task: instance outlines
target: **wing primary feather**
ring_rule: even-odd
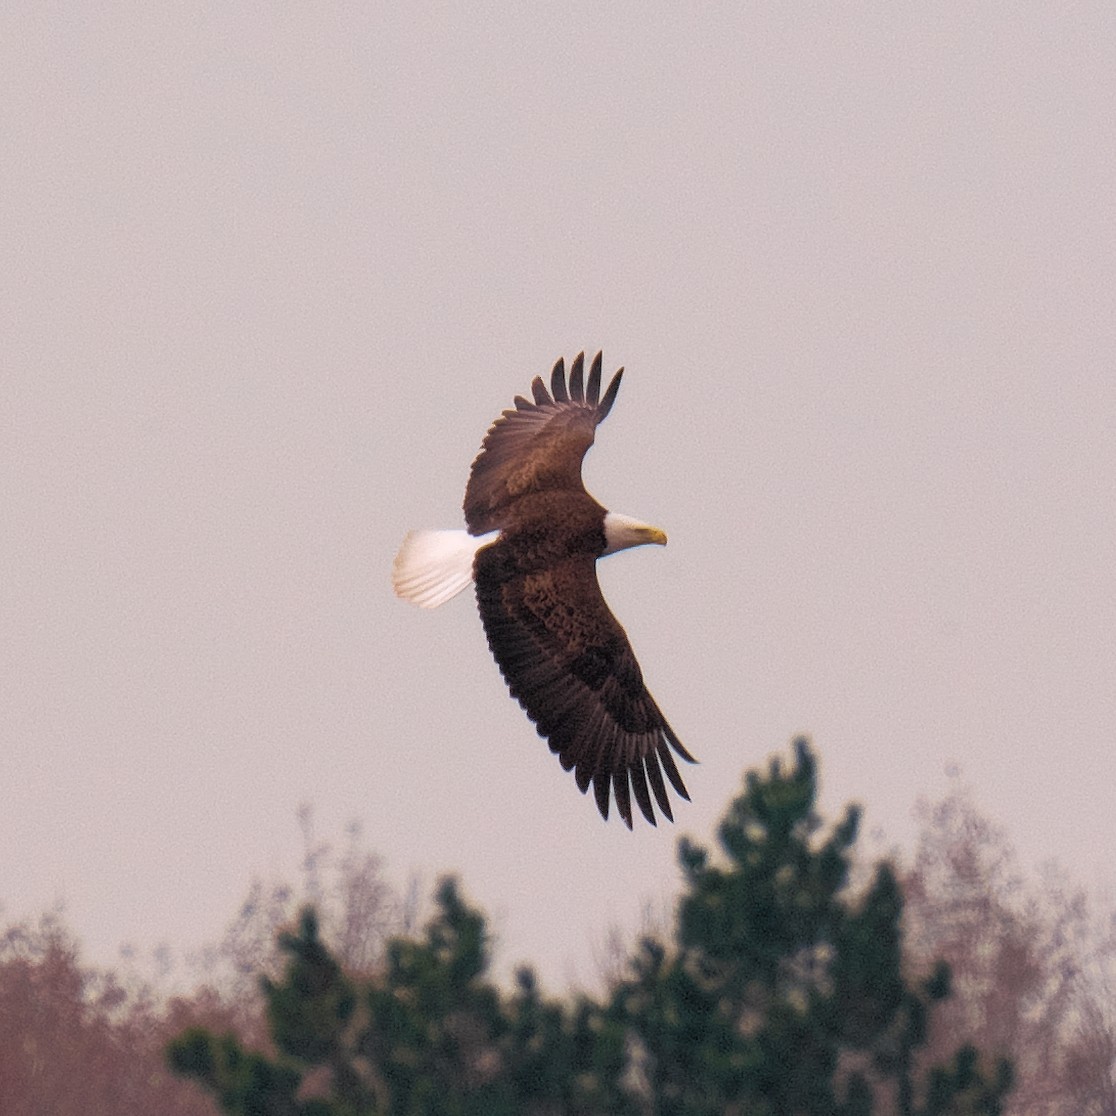
[[[681,743],[679,739],[670,726],[664,719],[662,727],[665,736],[679,756],[688,762],[696,764],[698,762]]]
[[[563,755],[567,754],[577,735],[578,727],[576,715],[573,711],[581,697],[574,691],[564,697],[557,699],[561,704],[556,704],[550,716],[552,728],[544,734],[541,721],[538,727],[541,734],[547,737],[551,752]],[[567,771],[570,766],[564,764]]]
[[[584,403],[583,380],[583,373],[584,353],[579,353],[574,359],[571,365],[569,379],[569,393],[573,401],[579,403]]]
[[[580,727],[570,749],[571,758],[576,762],[579,773],[583,768],[586,787],[590,777],[598,768],[596,745],[603,729],[604,710],[598,705],[591,708],[587,719]]]
[[[602,359],[602,352],[599,351],[592,362],[586,392],[586,401],[591,407],[596,407],[599,399]]]
[[[579,789],[583,794],[587,791],[589,784],[593,777],[593,773],[592,769],[588,764],[582,763],[578,763],[575,769],[575,781]]]
[[[564,360],[560,358],[554,366],[551,376],[551,390],[555,401],[562,403],[569,402],[569,397],[566,386],[565,375]]]
[[[689,802],[689,796],[669,750],[664,742],[660,741],[657,748],[657,752],[667,776],[677,793]]]
[[[633,828],[628,773],[626,769],[620,768],[613,772],[612,780],[613,788],[618,810],[627,827],[631,830]]]
[[[669,801],[656,755],[649,753],[645,758],[645,769],[657,802],[660,808],[668,819],[673,821]]]
[[[532,391],[535,403],[541,406],[549,404],[553,402],[541,378],[536,376],[532,382]]]
[[[609,814],[609,804],[611,781],[607,772],[597,772],[592,778],[594,792],[598,808],[603,819],[607,821]]]
[[[521,411],[530,410],[534,409],[532,404],[524,397],[520,395],[516,395],[514,398],[514,403],[516,408]]]
[[[596,420],[598,424],[606,418],[614,403],[621,381],[624,369],[620,368],[615,374],[610,382],[605,394],[599,405]]]
[[[651,803],[643,765],[642,757],[638,757],[629,769],[632,787],[642,815],[653,825],[657,824]]]

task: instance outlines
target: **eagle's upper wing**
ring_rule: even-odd
[[[475,567],[478,605],[491,649],[514,697],[519,701],[567,770],[574,769],[576,781],[583,793],[592,782],[599,811],[607,820],[611,788],[624,822],[632,827],[631,792],[646,820],[655,825],[651,792],[664,816],[673,820],[662,771],[680,796],[689,798],[670,751],[693,763],[645,686],[626,633],[608,608],[597,581],[593,555],[577,554],[542,570],[526,573],[512,569],[499,545],[478,551]]]
[[[505,410],[488,431],[479,454],[473,463],[463,505],[468,530],[475,536],[503,526],[503,512],[518,498],[528,493],[559,489],[584,491],[580,473],[583,457],[593,442],[596,426],[608,415],[618,391],[624,369],[617,370],[602,398],[600,392],[602,355],[598,353],[592,364],[587,385],[583,385],[584,354],[579,354],[571,364],[568,389],[563,359],[554,365],[549,393],[540,376],[532,382],[533,402],[517,395],[514,409]]]

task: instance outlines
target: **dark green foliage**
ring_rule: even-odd
[[[815,812],[817,765],[804,741],[788,771],[776,761],[765,778],[751,773],[720,827],[721,858],[686,840],[679,847],[686,883],[672,943],[645,937],[605,1002],[544,1000],[531,970],[520,971],[514,991],[503,992],[487,977],[488,945],[484,917],[464,901],[450,879],[437,890],[437,911],[421,938],[397,937],[389,943],[382,973],[357,985],[347,977],[319,940],[313,912],[304,913],[298,932],[280,939],[288,962],[283,980],[263,983],[275,1052],[272,1058],[242,1050],[233,1038],[189,1031],[170,1048],[173,1067],[205,1084],[228,1113],[312,1116],[557,1116],[567,1114],[818,1116],[997,1114],[1011,1082],[1006,1063],[990,1072],[972,1048],[963,1048],[946,1064],[924,1069],[919,1059],[933,1005],[949,993],[948,971],[942,967],[913,983],[902,967],[902,896],[892,869],[882,864],[859,894],[848,884],[859,817],[854,807],[826,834]]]
[[[304,1110],[293,1099],[301,1078],[294,1069],[243,1049],[232,1035],[213,1036],[200,1029],[191,1029],[171,1045],[169,1056],[171,1067],[178,1073],[196,1078],[211,1088],[225,1111],[250,1116],[291,1116]]]
[[[679,909],[676,947],[668,952],[657,942],[645,941],[629,979],[616,988],[611,1010],[641,1037],[649,1056],[648,1084],[659,1114],[793,1113],[841,1116],[888,1110],[900,1113],[999,1112],[1008,1083],[1004,1066],[988,1081],[976,1060],[961,1052],[955,1065],[934,1070],[924,1084],[915,1070],[932,1003],[948,991],[948,974],[940,968],[920,985],[908,982],[902,968],[902,895],[891,867],[881,864],[861,896],[850,894],[849,877],[859,818],[855,807],[827,834],[815,813],[816,766],[808,746],[800,740],[791,770],[774,761],[766,779],[749,773],[744,793],[733,802],[718,832],[724,856],[716,865],[707,850],[684,841],[680,852],[687,883]]]
[[[577,1099],[596,1095],[595,1081],[616,1079],[624,1069],[624,1035],[606,1036],[594,1022],[596,1012],[587,1004],[571,1010],[542,998],[531,970],[520,971],[515,993],[506,997],[487,979],[488,943],[483,916],[464,902],[451,879],[437,889],[437,912],[420,939],[396,938],[389,943],[384,973],[358,988],[348,980],[320,941],[316,919],[309,909],[302,916],[298,934],[284,934],[279,942],[288,959],[282,981],[262,981],[276,1054],[270,1058],[243,1050],[232,1036],[190,1030],[173,1043],[169,1052],[172,1068],[203,1083],[228,1113],[240,1116],[353,1116],[378,1113],[488,1116],[589,1111]]]
[[[280,947],[289,957],[285,983],[278,985],[264,977],[263,984],[272,1036],[278,1046],[293,1057],[305,1062],[329,1061],[339,1051],[345,1027],[352,1015],[356,1000],[355,992],[337,963],[319,940],[317,919],[312,909],[308,908],[302,913],[298,935],[284,934],[280,935]]]

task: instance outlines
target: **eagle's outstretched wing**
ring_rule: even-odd
[[[616,371],[602,399],[600,389],[602,356],[598,353],[591,367],[587,386],[583,387],[583,354],[579,354],[571,364],[568,389],[563,359],[558,360],[552,371],[550,393],[539,376],[532,383],[533,402],[517,395],[514,409],[505,410],[490,428],[472,467],[462,506],[470,533],[479,535],[503,527],[508,516],[516,514],[510,506],[523,496],[546,491],[565,490],[586,495],[581,475],[582,458],[593,443],[596,426],[608,415],[620,386],[623,369]]]
[[[515,573],[501,559],[499,545],[479,551],[476,563],[477,603],[491,650],[510,689],[568,772],[571,768],[582,792],[592,785],[602,817],[608,818],[610,788],[616,796],[616,805],[629,829],[632,823],[631,791],[645,819],[656,824],[648,786],[665,816],[674,821],[661,772],[683,798],[690,799],[671,753],[671,747],[686,761],[694,762],[648,692],[628,637],[604,601],[592,559],[579,556],[534,573]]]

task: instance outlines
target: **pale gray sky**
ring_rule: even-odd
[[[744,771],[806,731],[821,753],[827,810],[861,799],[870,826],[909,841],[916,796],[941,794],[954,761],[1030,862],[1056,855],[1090,883],[1115,887],[1116,787],[1116,5],[1085,4],[511,5],[248,4],[11,5],[0,17],[2,387],[0,391],[0,734],[0,901],[11,918],[63,900],[93,959],[111,960],[121,941],[187,948],[217,936],[255,872],[295,871],[298,803],[311,802],[325,836],[356,818],[396,872],[454,870],[494,918],[506,962],[529,958],[560,981],[612,922],[635,925],[643,899],[672,892],[677,835],[707,839]],[[663,525],[671,545],[610,558],[601,577],[662,707],[700,764],[674,827],[604,825],[506,694],[469,598],[427,615],[394,600],[388,576],[393,552],[408,526],[458,526],[466,473],[488,423],[559,356],[598,348],[628,375],[586,468],[590,488],[606,505]]]

